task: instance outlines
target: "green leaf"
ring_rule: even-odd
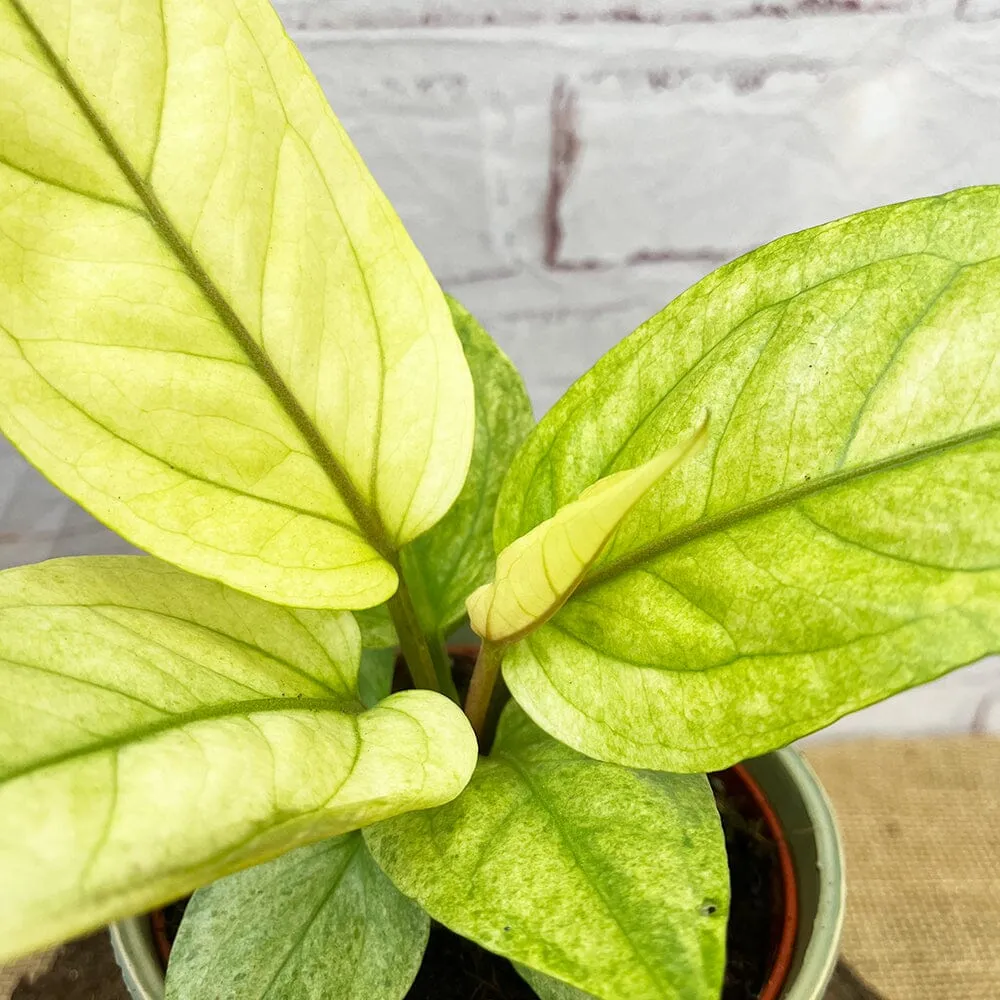
[[[474,408],[471,379],[441,291],[344,133],[267,0],[171,0],[163,4],[116,0],[81,5],[70,0],[0,0],[0,350],[0,428],[55,484],[136,545],[187,569],[279,603],[308,607],[365,607],[385,601],[397,587],[390,554],[441,519],[461,489],[472,448]]]
[[[398,646],[398,638],[387,606],[383,604],[375,607],[357,611],[354,614],[361,631],[362,643],[365,648],[375,650]]]
[[[634,771],[588,759],[545,735],[511,702],[502,717],[492,756],[481,760],[467,789],[451,804],[369,827],[363,833],[374,857],[401,891],[418,901],[433,918],[489,949],[608,1000],[716,999],[721,989],[729,886],[726,854],[719,816],[706,777]]]
[[[392,648],[382,649],[366,649],[362,649],[358,679],[358,689],[360,700],[369,709],[390,695],[392,686],[396,659],[396,650]]]
[[[0,573],[0,885],[0,961],[49,945],[122,916],[172,900],[217,877],[299,846],[411,809],[440,804],[460,792],[476,764],[476,744],[467,721],[447,698],[425,691],[401,692],[367,712],[346,688],[356,682],[358,637],[349,617],[281,609],[144,557],[65,559]]]
[[[490,642],[510,642],[522,637],[550,619],[568,599],[599,558],[625,518],[649,490],[705,444],[707,419],[694,434],[638,467],[602,478],[553,516],[507,546],[497,557],[496,579],[475,591],[467,601],[472,628]]]
[[[859,708],[1000,648],[1000,188],[981,188],[875,210],[780,240],[724,267],[692,288],[603,358],[547,415],[516,458],[504,485],[494,532],[498,550],[543,521],[598,479],[650,459],[709,407],[713,416],[708,447],[646,496],[625,521],[599,565],[550,623],[508,651],[502,670],[513,695],[544,729],[590,756],[676,772],[712,770],[784,744]]]
[[[429,933],[429,919],[418,906],[399,893],[370,857],[360,833],[352,833],[291,852],[271,862],[228,877],[198,891],[189,904],[171,954],[166,987],[166,1000],[402,1000],[419,970]]]
[[[531,405],[519,373],[477,321],[455,299],[449,299],[453,319],[472,374],[476,397],[476,428],[472,458],[463,490],[447,515],[430,531],[413,542],[402,551],[402,564],[411,588],[418,613],[426,634],[446,637],[465,616],[465,601],[470,592],[491,578],[494,568],[492,528],[496,503],[508,465],[534,424]]]
[[[531,987],[541,1000],[594,1000],[593,995],[586,993],[560,981],[521,964],[515,963],[516,971]]]

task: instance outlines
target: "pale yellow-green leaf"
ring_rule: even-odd
[[[443,696],[419,690],[394,694],[367,712],[356,697],[359,636],[349,616],[279,608],[141,556],[62,560],[0,573],[0,940],[0,961],[34,950],[190,892],[208,881],[302,845],[403,812],[448,802],[465,786],[477,759],[475,738],[457,707]]]
[[[384,601],[396,588],[396,573],[385,558],[444,516],[462,487],[472,447],[474,410],[471,380],[443,294],[327,105],[321,91],[265,0],[0,0],[0,429],[58,486],[133,543],[180,566],[268,599],[296,606],[364,607]]]
[[[704,420],[694,434],[640,466],[605,477],[583,491],[577,499],[561,508],[556,514],[507,546],[497,557],[496,580],[479,588],[469,597],[467,605],[473,630],[491,642],[510,642],[520,638],[552,617],[570,596],[610,542],[624,518],[664,476],[705,444],[708,420]]]

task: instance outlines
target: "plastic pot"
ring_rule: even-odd
[[[794,881],[791,893],[797,904],[797,920],[780,961],[788,964],[784,987],[776,996],[781,1000],[822,1000],[836,965],[844,913],[845,893],[841,844],[831,806],[814,772],[796,751],[782,750],[747,762],[743,766],[761,791],[783,831]],[[124,920],[110,927],[111,942],[128,991],[135,1000],[164,1000],[164,971],[154,943],[149,916]]]
[[[768,804],[780,823],[789,849],[797,902],[798,920],[784,988],[778,995],[781,1000],[822,1000],[836,967],[845,910],[845,888],[842,846],[832,807],[816,775],[801,755],[791,750],[783,750],[744,762],[743,766],[766,796]]]

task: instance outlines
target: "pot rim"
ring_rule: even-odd
[[[109,925],[109,934],[115,959],[121,971],[128,992],[136,1000],[163,1000],[165,993],[165,973],[160,963],[159,957],[152,939],[148,916],[136,916]]]
[[[842,842],[833,806],[815,771],[801,753],[790,748],[776,752],[793,780],[810,820],[816,848],[816,864],[820,885],[815,915],[801,963],[795,971],[784,992],[780,994],[781,1000],[820,1000],[833,976],[839,957],[840,944],[846,913],[846,881]]]

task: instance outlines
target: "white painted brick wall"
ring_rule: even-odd
[[[442,280],[484,322],[522,370],[539,413],[623,335],[720,262],[779,235],[873,205],[1000,179],[1000,0],[345,0],[276,0],[276,4],[359,147]],[[0,440],[0,567],[60,554],[124,550],[123,544],[58,495]],[[1000,670],[991,662],[952,675],[841,723],[834,733],[979,728],[1000,731]]]

